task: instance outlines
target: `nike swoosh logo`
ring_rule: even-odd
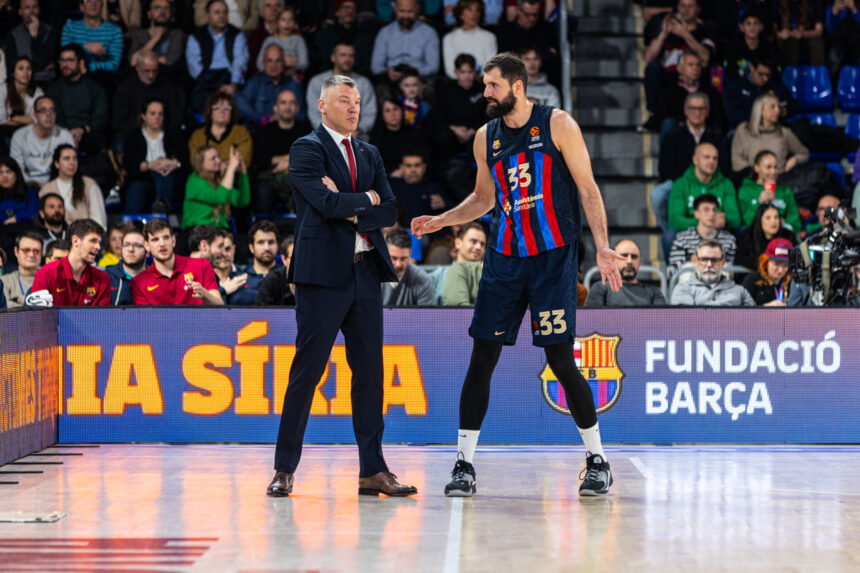
[[[64,292],[67,289],[63,288],[57,288],[56,291],[58,293]]]
[[[147,290],[150,291],[152,291],[159,287],[161,285],[154,285],[152,286],[147,286]]]
[[[500,154],[501,152],[502,154],[502,151],[492,152],[492,157],[494,157]]]
[[[498,336],[503,334],[507,331],[494,331],[494,335]]]

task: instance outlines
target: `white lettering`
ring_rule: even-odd
[[[762,382],[757,382],[753,384],[746,412],[749,415],[753,414],[757,408],[763,409],[766,415],[771,415],[773,411],[766,385]]]
[[[696,414],[696,405],[690,387],[689,383],[681,381],[676,386],[670,409],[670,414],[675,414],[682,408],[686,409],[691,414]]]
[[[668,344],[668,364],[670,371],[677,374],[680,373],[687,373],[692,372],[692,342],[689,340],[683,341],[683,363],[679,364],[677,361],[676,348],[676,341],[670,340]]]
[[[746,345],[743,341],[733,340],[729,340],[724,342],[725,348],[725,373],[740,373],[746,370],[748,363],[748,350]],[[736,363],[734,360],[736,352],[738,356]]]
[[[816,351],[816,368],[820,371],[826,373],[832,373],[837,371],[841,364],[841,349],[837,342],[833,339],[835,336],[835,331],[830,331],[824,336],[824,341],[817,346]],[[830,359],[829,363],[825,361],[825,353],[830,352]]]
[[[775,366],[769,343],[766,341],[758,341],[754,349],[752,359],[750,363],[750,373],[754,373],[760,368],[764,368],[770,373],[775,373]]]
[[[780,371],[784,373],[793,373],[797,371],[800,366],[796,363],[790,363],[786,362],[785,355],[787,350],[798,351],[800,346],[794,341],[787,340],[780,343],[777,349],[777,365]]]
[[[668,408],[668,400],[667,402],[668,389],[666,385],[660,382],[646,382],[646,414],[662,414],[666,412]]]
[[[721,414],[722,410],[719,404],[719,401],[722,395],[722,388],[717,382],[700,382],[699,387],[699,414],[706,414],[709,406],[715,414]]]
[[[646,373],[654,373],[654,363],[657,361],[665,361],[665,354],[662,352],[657,352],[665,349],[666,341],[664,340],[647,340],[645,344],[646,346]]]
[[[720,341],[713,341],[712,345],[712,349],[709,349],[706,342],[699,340],[697,343],[697,357],[696,372],[704,372],[704,363],[706,360],[712,372],[716,373],[720,372]]]
[[[742,405],[735,405],[733,401],[732,396],[735,391],[744,392],[746,389],[745,385],[739,382],[731,382],[726,387],[724,393],[724,403],[726,411],[732,415],[732,420],[735,421],[745,411],[745,407]]]

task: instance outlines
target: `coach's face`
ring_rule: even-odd
[[[347,136],[357,130],[361,99],[358,89],[344,84],[340,84],[329,88],[318,102],[318,108],[321,113],[324,122],[327,126],[341,134]]]

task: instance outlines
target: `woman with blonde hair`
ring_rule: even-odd
[[[807,162],[809,158],[809,151],[799,140],[790,129],[779,124],[780,112],[779,99],[772,94],[765,94],[755,99],[749,121],[741,123],[737,128],[732,143],[731,150],[732,170],[744,177],[752,166],[755,158],[761,151],[771,150],[776,155],[779,172],[784,173],[791,170],[797,165]]]
[[[209,225],[227,229],[230,225],[231,207],[246,207],[250,201],[250,186],[245,163],[237,149],[231,147],[228,160],[222,176],[222,161],[216,148],[208,145],[197,149],[192,156],[192,164],[194,171],[187,180],[182,225],[182,230],[201,225]]]

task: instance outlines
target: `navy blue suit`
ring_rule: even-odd
[[[372,145],[353,139],[352,148],[356,165],[356,193],[353,193],[349,169],[338,146],[321,124],[315,131],[295,141],[290,150],[290,176],[295,198],[297,221],[293,254],[288,274],[288,281],[296,284],[296,311],[297,329],[296,352],[291,368],[280,424],[275,459],[275,470],[293,473],[299,462],[304,434],[315,389],[325,369],[338,331],[343,331],[347,359],[352,371],[352,414],[360,461],[360,477],[368,477],[387,470],[381,447],[384,425],[382,413],[383,346],[383,327],[380,283],[397,280],[381,230],[394,224],[398,209],[378,150]],[[364,232],[374,247],[370,257],[361,262],[354,262],[356,231]],[[329,191],[320,181],[325,175],[332,179],[339,192]],[[380,196],[381,204],[373,207],[365,191],[373,190]],[[345,220],[357,216],[357,224]]]

